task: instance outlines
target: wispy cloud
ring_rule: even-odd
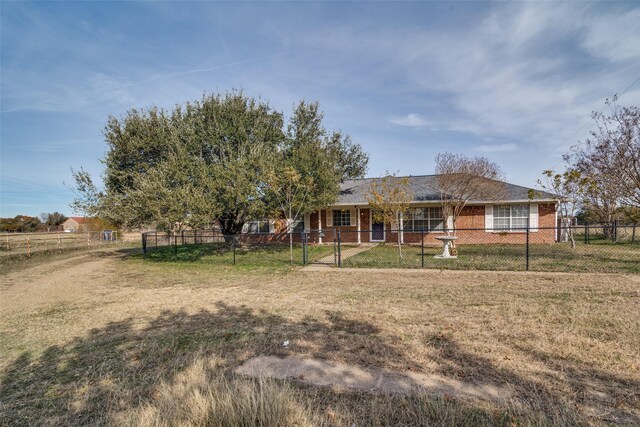
[[[428,110],[429,124],[420,116],[393,117],[392,123],[405,126],[426,126],[434,130],[454,130],[469,131],[475,138],[494,137],[516,138],[529,141],[534,146],[554,147],[569,135],[589,117],[591,111],[601,107],[605,98],[624,89],[637,75],[640,64],[640,18],[640,9],[602,8],[598,5],[584,4],[516,3],[493,8],[466,26],[383,28],[372,34],[368,27],[343,26],[316,34],[308,42],[354,54],[358,64],[368,60],[387,65],[386,73],[410,82],[414,98],[427,99],[438,97],[437,118]],[[637,102],[629,93],[624,102]],[[379,82],[369,82],[371,86],[380,87]],[[566,148],[576,141],[566,142]]]
[[[425,118],[420,115],[416,113],[411,113],[405,116],[396,116],[391,118],[390,121],[392,123],[400,126],[415,127],[419,127],[424,126],[428,124],[428,122]]]
[[[136,81],[122,81],[101,73],[95,74],[89,78],[87,84],[77,84],[61,86],[57,89],[65,94],[49,98],[37,100],[29,104],[19,105],[0,111],[0,114],[5,113],[28,110],[39,111],[81,111],[89,106],[111,103],[131,106],[137,100],[134,94],[136,88],[156,81],[175,78],[193,74],[209,73],[230,68],[257,63],[275,58],[282,55],[273,55],[241,61],[236,61],[209,67],[154,74],[147,78]],[[39,93],[34,96],[42,95]]]
[[[514,151],[518,148],[516,144],[512,143],[508,143],[506,144],[501,144],[489,145],[487,144],[483,145],[479,145],[475,147],[476,150],[481,152],[488,153],[503,152]]]
[[[10,2],[3,4],[1,45],[2,49],[2,172],[18,178],[26,171],[38,170],[40,182],[60,182],[68,177],[68,167],[83,165],[99,175],[104,147],[99,132],[109,114],[121,114],[128,109],[152,105],[166,108],[209,92],[244,89],[249,96],[261,96],[286,115],[300,98],[320,101],[328,128],[344,129],[371,154],[371,175],[399,169],[406,175],[432,172],[431,160],[438,151],[491,153],[501,162],[507,176],[524,185],[532,185],[541,170],[562,162],[561,154],[590,131],[590,112],[603,108],[603,99],[619,92],[640,76],[640,7],[635,3],[527,2],[476,3],[473,7],[454,2],[445,6],[436,2],[304,3],[293,9],[289,3],[196,3],[186,9],[174,2],[125,2],[121,4],[76,2],[63,9],[39,7],[30,3]],[[640,105],[640,82],[620,98],[623,105]],[[392,141],[407,149],[389,150]],[[122,17],[141,23],[128,26]]]

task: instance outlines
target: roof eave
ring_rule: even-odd
[[[546,198],[542,199],[537,198],[535,199],[508,199],[496,201],[471,201],[467,202],[467,205],[493,205],[498,204],[521,203],[556,203],[557,199]],[[335,203],[328,206],[329,207],[355,207],[370,206],[369,202],[351,202],[349,203]],[[411,205],[424,204],[441,204],[441,200],[436,200],[434,201],[414,201],[410,202]]]

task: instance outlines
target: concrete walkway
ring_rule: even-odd
[[[306,266],[301,270],[306,271],[319,271],[326,270],[334,266],[335,259],[336,259],[334,254],[331,254],[311,263],[307,266]],[[350,257],[369,250],[376,246],[376,244],[367,244],[353,247],[341,248],[341,260],[343,261]]]
[[[335,387],[341,389],[353,389],[383,393],[393,393],[404,394],[418,392],[423,392],[439,395],[450,395],[461,398],[469,398],[497,402],[506,402],[512,397],[509,388],[488,384],[465,382],[440,375],[414,372],[401,372],[375,368],[365,369],[358,366],[318,359],[305,359],[294,357],[282,358],[262,355],[249,359],[234,371],[239,374],[256,377],[265,377],[281,379],[292,379],[313,385]]]

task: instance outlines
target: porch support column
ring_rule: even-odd
[[[360,212],[360,208],[358,207],[356,208],[357,224],[357,244],[361,244],[361,225]]]
[[[318,240],[319,244],[322,244],[322,210],[318,210],[318,228],[319,236]]]

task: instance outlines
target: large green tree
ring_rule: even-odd
[[[200,101],[188,104],[175,115],[186,124],[179,133],[188,146],[192,157],[199,159],[205,166],[205,172],[213,182],[210,202],[216,206],[218,211],[217,220],[223,233],[234,235],[240,233],[245,222],[253,218],[267,216],[268,204],[264,197],[264,184],[265,176],[274,164],[278,147],[284,137],[282,114],[273,110],[267,103],[247,97],[242,92],[235,92],[222,96],[206,96]]]
[[[322,124],[323,115],[317,102],[301,101],[295,108],[288,125],[286,135],[278,149],[276,161],[267,176],[265,197],[274,208],[273,212],[276,217],[284,217],[289,235],[291,262],[293,252],[292,225],[304,215],[328,205],[334,202],[339,192],[339,184],[346,179],[362,177],[366,172],[368,157],[359,145],[353,144],[348,137],[339,132],[328,132]]]
[[[123,118],[109,117],[103,132],[107,146],[106,156],[101,160],[105,168],[102,177],[105,189],[99,189],[91,175],[81,167],[78,171],[71,170],[75,180],[75,189],[77,196],[71,205],[73,210],[89,217],[100,216],[115,224],[129,227],[158,222],[149,211],[137,208],[142,206],[131,199],[132,194],[138,189],[141,179],[165,161],[172,149],[178,145],[175,129],[176,125],[169,113],[153,107],[141,110],[130,110]]]
[[[274,110],[265,102],[249,98],[241,92],[231,92],[223,95],[205,95],[202,99],[177,107],[170,113],[154,108],[131,111],[122,119],[110,118],[104,132],[108,147],[103,178],[105,189],[99,190],[88,173],[81,169],[74,173],[79,195],[72,207],[89,215],[98,215],[123,226],[153,225],[170,230],[186,226],[199,227],[217,221],[223,233],[232,235],[239,233],[247,220],[266,216],[282,203],[276,201],[284,184],[272,178],[288,168],[294,171],[289,177],[301,176],[295,186],[305,185],[303,203],[295,209],[302,214],[333,201],[337,195],[339,182],[344,179],[364,175],[368,156],[340,132],[328,133],[322,125],[322,116],[316,103],[300,103],[296,108],[290,123],[285,130],[282,114]]]

